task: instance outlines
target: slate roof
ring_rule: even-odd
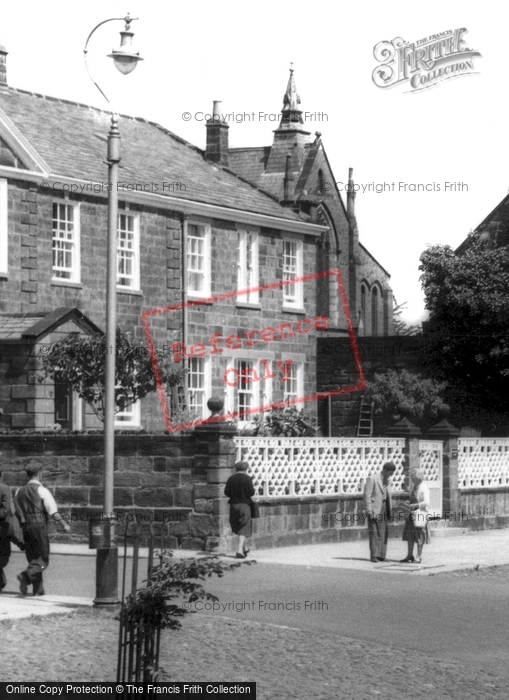
[[[0,315],[0,341],[7,340],[21,340],[22,336],[31,335],[30,330],[41,317],[43,314],[30,314],[20,315],[14,314],[12,315]]]
[[[229,161],[231,169],[242,177],[255,183],[262,189],[270,194],[280,201],[284,199],[284,175],[286,163],[286,155],[293,153],[286,143],[275,143],[279,151],[278,156],[272,163],[277,169],[272,168],[270,172],[266,171],[269,155],[274,146],[270,147],[237,148],[229,150]],[[320,147],[321,141],[304,144],[302,164],[295,167],[295,162],[292,169],[294,176],[294,197],[300,196],[307,182]],[[311,198],[307,192],[306,199]]]
[[[204,157],[204,152],[157,124],[143,119],[120,115],[121,146],[120,181],[134,185],[147,185],[148,191],[189,200],[301,222],[302,218],[289,209],[281,207],[272,197],[228,170],[207,162]],[[48,165],[52,176],[62,176],[97,182],[107,182],[106,151],[106,139],[110,125],[111,113],[85,105],[21,90],[10,88],[0,92],[0,108]],[[181,183],[185,189],[172,190],[163,189],[163,183]]]
[[[270,146],[263,147],[229,148],[229,161],[231,169],[240,175],[244,178],[253,182],[257,182],[262,174],[265,172],[267,161],[271,150]]]
[[[0,314],[0,342],[9,342],[33,339],[46,335],[58,326],[71,320],[90,333],[101,332],[99,328],[92,322],[78,309],[74,307],[60,307],[50,312],[35,312],[7,314]]]

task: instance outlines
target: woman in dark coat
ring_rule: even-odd
[[[239,535],[236,557],[242,559],[246,557],[249,551],[245,546],[245,541],[246,537],[251,537],[252,533],[252,526],[251,509],[252,497],[255,492],[251,477],[246,472],[249,466],[246,461],[240,461],[235,464],[236,473],[228,478],[225,488],[225,496],[229,497],[230,511],[230,523],[233,533]]]

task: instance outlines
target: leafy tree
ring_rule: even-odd
[[[459,256],[448,246],[439,245],[428,248],[421,256],[421,280],[425,295],[426,307],[430,312],[427,332],[424,337],[426,353],[430,367],[437,378],[447,379],[458,395],[463,392],[470,395],[470,401],[487,410],[506,410],[509,385],[509,246],[496,247],[488,237],[471,234]]]
[[[100,420],[104,421],[105,393],[105,359],[107,351],[105,335],[99,334],[81,336],[78,332],[69,334],[51,346],[48,353],[41,353],[42,361],[42,373],[39,382],[49,378],[56,383],[69,383],[78,395],[88,403]],[[157,385],[151,357],[148,348],[133,344],[129,336],[116,328],[116,385],[115,398],[116,412],[122,411],[129,406],[157,389]],[[162,384],[168,390],[183,382],[185,371],[181,368],[175,369],[166,358],[158,356]]]
[[[405,402],[411,406],[410,420],[425,432],[438,416],[437,409],[444,401],[443,397],[446,386],[445,382],[439,382],[405,370],[397,371],[391,369],[386,373],[375,374],[374,380],[370,382],[364,397],[373,404],[375,429],[376,434],[382,434],[401,417],[397,408],[398,404]]]
[[[407,302],[403,302],[402,304],[397,304],[396,300],[394,300],[393,313],[393,319],[394,335],[414,335],[418,334],[420,330],[417,324],[408,325],[401,317],[403,311],[405,310]]]

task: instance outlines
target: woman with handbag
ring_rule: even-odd
[[[245,546],[245,539],[252,536],[252,510],[256,509],[252,497],[255,492],[251,477],[246,472],[249,467],[248,463],[244,461],[240,461],[235,464],[236,473],[229,477],[226,484],[224,494],[229,497],[230,513],[230,525],[234,534],[238,535],[238,544],[236,558],[245,559],[249,551]]]
[[[406,521],[402,539],[407,542],[408,548],[408,555],[400,562],[405,563],[413,562],[418,563],[422,563],[422,550],[424,545],[430,542],[429,526],[427,518],[427,512],[430,505],[430,493],[428,488],[423,482],[424,474],[421,469],[413,468],[410,474],[413,484],[409,500],[406,507],[411,511]],[[413,557],[414,544],[417,544],[417,558]]]

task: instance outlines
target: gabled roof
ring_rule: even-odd
[[[389,279],[391,276],[390,274],[379,262],[367,249],[362,243],[359,243],[359,246],[362,251],[371,258],[371,260],[377,264],[380,268],[387,276]]]
[[[231,169],[244,178],[254,183],[280,201],[283,199],[284,177],[286,162],[286,155],[292,153],[292,149],[286,144],[279,144],[280,151],[277,171],[265,172],[269,155],[272,147],[233,148],[229,150],[229,163]],[[308,156],[312,149],[313,144],[306,144],[303,149],[304,155],[302,165],[294,172],[297,176],[295,181],[303,189],[302,176],[305,170],[307,179],[310,171],[306,167]]]
[[[302,218],[289,209],[280,206],[273,198],[250,182],[245,182],[234,173],[206,161],[202,151],[159,125],[142,119],[121,115],[119,121],[121,137],[121,158],[119,180],[129,188],[144,188],[145,192],[156,192],[161,195],[229,208],[294,221],[302,222]],[[107,183],[106,140],[110,125],[111,113],[85,105],[10,88],[0,92],[0,135],[6,133],[22,135],[23,143],[18,145],[24,156],[19,159],[25,164],[29,153],[31,162],[26,167],[47,175],[75,178],[96,183]],[[118,194],[122,200],[122,189]]]
[[[228,155],[230,168],[239,175],[252,182],[258,182],[260,177],[265,171],[268,158],[271,148],[270,146],[263,147],[229,148]]]
[[[504,198],[476,228],[473,232],[473,236],[479,236],[484,233],[492,239],[496,246],[504,246],[509,244],[509,193]],[[454,252],[460,255],[467,249],[470,238],[466,238]]]
[[[43,312],[8,314],[0,314],[0,342],[22,342],[35,341],[47,335],[60,326],[71,320],[86,333],[101,333],[100,329],[77,308],[69,307],[60,307],[49,313]]]

